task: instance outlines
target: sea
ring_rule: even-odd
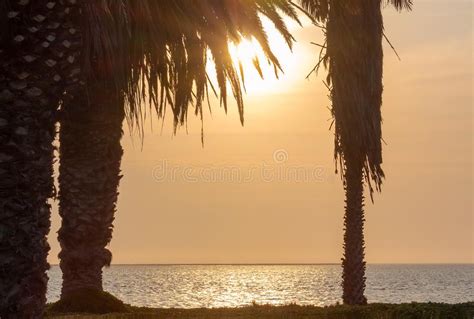
[[[137,306],[168,308],[233,307],[249,305],[253,303],[279,305],[294,303],[301,305],[315,305],[319,306],[332,305],[341,302],[341,266],[333,264],[313,265],[113,265],[103,271],[104,289],[127,303]],[[458,303],[474,301],[474,264],[456,265],[400,265],[379,264],[367,266],[367,282],[366,295],[370,303],[378,302],[385,303],[426,302]],[[61,272],[58,266],[52,266],[49,272],[48,302],[53,302],[59,299],[61,286]]]

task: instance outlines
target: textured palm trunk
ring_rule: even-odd
[[[52,179],[52,166],[54,127],[54,111],[51,100],[44,106],[30,102],[20,105],[24,95],[12,91],[11,102],[3,101],[0,107],[0,278],[0,318],[35,318],[41,315],[45,299],[48,265],[46,259],[49,248],[46,238],[50,225],[50,207],[48,200],[52,195],[53,186]],[[8,86],[2,83],[0,89],[4,96]]]
[[[366,278],[365,273],[366,265],[365,261],[364,230],[364,212],[363,207],[364,201],[363,190],[364,192],[363,181],[363,162],[356,159],[348,159],[345,172],[346,180],[345,190],[346,192],[346,203],[344,221],[344,256],[342,261],[343,271],[343,303],[353,305],[362,305],[367,303],[367,299],[364,295]]]
[[[0,183],[0,318],[42,318],[46,296],[47,279],[46,270],[48,269],[47,256],[49,249],[47,238],[50,226],[50,205],[47,201],[53,196],[53,181],[52,174],[53,148],[52,144],[55,134],[56,109],[66,87],[72,88],[80,83],[78,76],[80,71],[76,62],[78,59],[79,33],[72,18],[77,13],[75,3],[63,1],[54,2],[41,0],[29,1],[5,1],[0,1]]]
[[[381,117],[383,54],[382,47],[383,25],[381,10],[381,0],[355,0],[353,1],[332,1],[327,26],[327,52],[330,59],[329,71],[332,87],[331,93],[336,134],[335,147],[336,160],[340,160],[343,171],[346,196],[343,271],[343,301],[347,304],[366,304],[367,300],[364,294],[365,287],[364,222],[363,199],[364,179],[368,182],[371,194],[372,190],[371,181],[375,181],[376,187],[380,188],[383,172],[381,168],[382,159],[381,150]]]
[[[65,105],[60,124],[60,172],[59,179],[60,189],[59,196],[60,202],[59,211],[63,221],[58,236],[61,247],[60,258],[60,266],[63,273],[63,283],[61,297],[64,298],[82,289],[102,290],[102,269],[111,263],[111,252],[105,248],[111,239],[118,192],[117,191],[120,179],[120,165],[123,152],[120,143],[122,132],[122,123],[124,119],[123,103],[117,99],[115,90],[92,88],[89,92]]]

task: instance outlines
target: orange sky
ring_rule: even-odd
[[[333,153],[333,134],[329,129],[328,93],[321,81],[325,73],[305,81],[306,75],[316,63],[318,48],[308,42],[319,42],[322,37],[316,28],[307,25],[294,31],[298,42],[292,54],[278,47],[285,73],[278,82],[268,72],[265,84],[250,76],[247,85],[245,128],[240,126],[235,104],[231,104],[228,116],[213,102],[213,115],[205,114],[205,148],[200,147],[200,122],[190,120],[188,133],[183,129],[173,138],[168,124],[160,133],[160,124],[146,134],[143,149],[138,138],[123,137],[125,155],[122,163],[123,175],[113,241],[110,246],[116,263],[300,263],[339,262],[342,255],[342,223],[344,194],[339,176],[334,174]],[[375,195],[375,204],[367,203],[366,245],[368,263],[429,263],[474,262],[472,193],[473,189],[472,158],[472,97],[472,5],[470,1],[424,1],[418,0],[412,13],[397,14],[392,8],[384,11],[386,32],[402,58],[400,63],[389,47],[385,45],[384,139],[387,143],[384,149],[384,169],[387,175],[382,194]],[[58,246],[56,237],[59,221],[55,204],[52,228],[50,262],[57,263]],[[163,167],[176,173],[163,175]]]

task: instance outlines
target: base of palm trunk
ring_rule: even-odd
[[[111,254],[107,249],[103,248],[94,249],[88,245],[82,245],[69,250],[64,247],[63,248],[59,255],[61,261],[60,266],[63,275],[63,279],[61,293],[61,298],[77,291],[88,290],[103,291],[102,278],[102,269],[104,265],[110,263]]]
[[[123,312],[129,312],[129,306],[125,304],[120,300],[111,294],[105,291],[89,288],[85,288],[70,292],[66,295],[62,296],[61,300],[51,305],[47,312],[58,313],[84,313],[99,314]]]

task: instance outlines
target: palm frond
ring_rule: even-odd
[[[382,49],[383,29],[383,22],[380,8],[383,3],[394,5],[397,10],[412,9],[412,0],[353,0],[349,1],[323,0],[298,0],[303,8],[313,15],[313,18],[324,22],[323,28],[326,38],[325,45],[321,47],[321,51],[316,69],[323,64],[328,70],[326,83],[330,91],[335,132],[335,158],[336,164],[341,169],[344,182],[346,182],[345,170],[347,162],[357,162],[363,164],[366,181],[372,194],[372,182],[375,183],[375,189],[380,190],[384,173],[381,167],[382,161],[382,135],[381,124],[382,120],[381,111],[383,85],[382,81],[383,71],[383,53]]]
[[[207,72],[208,62],[211,57],[214,63],[221,104],[227,110],[229,87],[237,104],[242,124],[244,120],[244,111],[242,87],[243,75],[232,59],[229,48],[229,43],[237,43],[244,38],[253,38],[259,43],[269,63],[273,64],[276,70],[281,70],[281,66],[269,43],[262,21],[262,17],[267,17],[291,47],[294,40],[286,26],[282,16],[287,16],[298,21],[298,15],[290,0],[126,0],[87,0],[84,6],[85,41],[86,47],[84,57],[86,73],[98,77],[95,73],[104,74],[114,82],[127,103],[127,117],[132,124],[141,127],[147,112],[146,104],[154,109],[159,117],[164,117],[168,106],[173,114],[175,129],[186,122],[189,107],[193,104],[195,114],[202,117],[202,105],[209,95],[210,80]]]
[[[380,5],[376,0],[358,0],[349,3],[345,2],[332,3],[327,26],[328,82],[331,86],[332,112],[335,122],[335,159],[340,161],[340,166],[344,173],[346,162],[361,162],[365,170],[365,176],[372,195],[371,180],[375,183],[376,190],[380,190],[384,173],[381,167],[382,161],[382,149],[381,110],[383,85],[382,81],[383,69],[383,54],[382,47],[383,23]]]
[[[128,12],[124,1],[98,0],[89,0],[83,2],[82,9],[82,32],[83,50],[81,51],[83,72],[88,76],[87,82],[96,84],[100,82],[109,85],[111,80],[119,96],[121,93],[124,83],[127,83],[129,71],[127,65],[128,58],[127,45],[130,36]]]
[[[413,5],[413,1],[411,0],[385,0],[386,2],[387,3],[393,5],[396,9],[400,11],[405,9],[406,10],[411,10]]]
[[[327,20],[329,12],[330,0],[299,0],[298,2],[300,3],[303,9],[307,11],[310,15],[311,16],[318,21],[323,22]]]

